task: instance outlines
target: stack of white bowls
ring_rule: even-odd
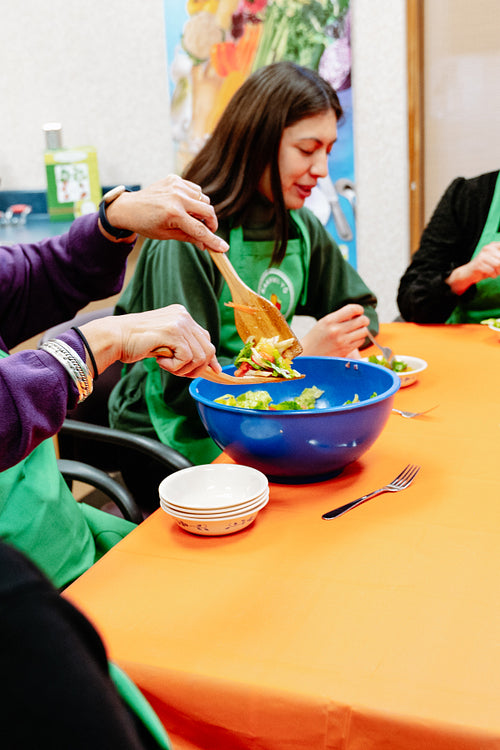
[[[267,478],[262,472],[247,466],[235,464],[204,464],[177,471],[164,479],[159,486],[160,507],[175,520],[179,527],[188,532],[200,535],[222,535],[234,533],[248,527],[255,519],[259,511],[269,502],[269,487]]]

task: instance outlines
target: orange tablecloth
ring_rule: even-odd
[[[157,710],[178,750],[307,749],[458,750],[500,748],[500,386],[500,337],[483,326],[419,326],[398,323],[383,325],[379,340],[401,353],[424,357],[429,366],[416,384],[398,392],[394,406],[415,410],[437,403],[441,406],[422,419],[406,420],[392,413],[381,437],[359,462],[328,482],[304,485],[271,485],[270,502],[250,529],[225,537],[197,537],[183,532],[160,509],[67,590],[66,595],[90,616],[105,639],[111,656],[131,675]],[[402,493],[381,495],[339,519],[323,521],[320,514],[387,483],[410,461],[423,467],[414,484]]]

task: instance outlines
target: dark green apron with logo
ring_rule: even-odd
[[[500,317],[500,277],[481,280],[477,283],[475,296],[466,303],[459,303],[446,322],[450,324],[469,323],[479,323],[483,320],[492,317]],[[500,242],[500,173],[497,179],[494,193],[485,225],[476,248],[472,256],[473,259],[487,243],[494,242]]]
[[[310,241],[307,228],[299,215],[291,210],[290,215],[298,230],[299,238],[288,241],[286,255],[278,267],[270,266],[274,241],[257,242],[244,240],[242,227],[232,228],[229,239],[229,257],[237,273],[247,285],[269,300],[275,294],[284,318],[290,322],[299,303],[304,304],[306,299],[310,253]],[[222,452],[206,434],[201,424],[194,425],[192,418],[175,412],[165,403],[160,369],[155,359],[150,358],[142,362],[148,374],[146,381],[145,396],[149,415],[155,430],[161,442],[170,445],[196,464],[211,462]],[[231,294],[225,282],[218,302],[221,324],[221,331],[219,356],[233,360],[242,347],[242,342],[236,330],[233,309],[223,304],[231,300]]]

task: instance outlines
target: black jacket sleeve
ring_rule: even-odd
[[[422,235],[419,247],[400,281],[397,299],[398,306],[404,320],[419,323],[445,323],[460,298],[452,292],[445,280],[454,269],[469,262],[479,241],[488,213],[498,175],[497,171],[470,179],[456,178],[445,191]],[[462,296],[463,300],[475,293],[474,285]]]

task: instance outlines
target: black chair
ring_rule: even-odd
[[[116,362],[100,374],[92,395],[68,413],[58,436],[60,460],[81,462],[97,470],[112,476],[119,474],[118,481],[122,481],[128,494],[139,508],[147,514],[159,506],[158,485],[162,479],[175,471],[192,466],[192,462],[177,451],[152,438],[111,428],[108,422],[108,400],[112,389],[121,376],[122,363]],[[75,318],[46,331],[42,337],[42,341],[55,337],[72,326],[81,326],[88,321],[114,313],[112,308],[107,307],[97,310],[78,314]],[[72,479],[79,479],[73,466],[73,476],[69,471],[65,476],[69,484]],[[116,503],[122,512],[119,502],[126,508],[130,500],[120,499]],[[127,513],[134,515],[136,510],[132,509]]]
[[[57,463],[60,471],[67,483],[71,487],[73,480],[77,480],[98,490],[112,503],[116,506],[125,519],[138,524],[143,520],[143,514],[129,490],[107,473],[81,462],[64,459],[58,459]]]

